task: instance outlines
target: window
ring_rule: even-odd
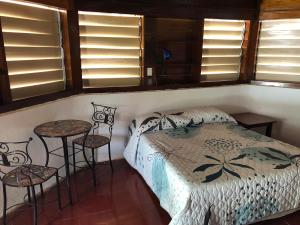
[[[64,90],[64,74],[63,55],[61,46],[59,13],[58,10],[52,9],[29,3],[10,1],[0,1],[0,15],[6,55],[10,84],[13,100],[21,99],[39,95],[47,94]]]
[[[205,19],[204,24],[203,50],[202,57],[202,64],[201,79],[205,81],[217,81],[236,80],[239,78],[240,70],[240,63],[242,50],[242,46],[244,35],[245,21],[227,20]]]
[[[98,13],[88,12],[79,12],[80,38],[82,72],[83,84],[84,88],[106,87],[129,86],[135,86],[140,84],[141,70],[141,16],[117,14]]]
[[[289,19],[287,20],[267,20],[261,22],[261,26],[259,42],[258,48],[256,68],[256,79],[259,80],[278,81],[295,82],[300,82],[300,19]]]

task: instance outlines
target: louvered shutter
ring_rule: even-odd
[[[130,86],[139,85],[141,73],[141,54],[140,17],[131,15],[85,12],[84,12],[79,12],[80,38],[82,73],[84,88],[107,87]]]
[[[256,72],[256,80],[279,81],[296,82],[300,82],[300,19],[289,19],[287,20],[267,20],[261,22],[261,26],[257,57]]]
[[[201,73],[202,77],[201,79],[205,81],[215,81],[232,80],[236,80],[239,78],[240,68],[240,62],[242,50],[242,44],[244,36],[245,21],[227,20],[205,19],[204,26],[203,48],[202,57],[202,69]]]
[[[7,61],[11,92],[14,100],[40,95],[58,92],[64,90],[64,72],[63,57],[61,43],[59,12],[53,9],[43,8],[29,4],[18,4],[0,1],[0,13],[4,43]]]

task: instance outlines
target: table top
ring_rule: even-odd
[[[47,137],[65,137],[72,136],[84,133],[89,132],[92,126],[92,124],[86,121],[78,120],[60,120],[56,121],[53,121],[44,123],[34,128],[34,133],[40,136]]]
[[[238,122],[245,125],[250,126],[264,124],[273,123],[277,121],[273,118],[266,116],[253,113],[239,113],[237,114],[232,114],[232,117],[238,121],[236,122]]]

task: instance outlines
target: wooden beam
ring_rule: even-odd
[[[258,20],[253,20],[251,21],[246,21],[245,29],[246,27],[245,35],[242,48],[242,52],[241,65],[240,76],[239,81],[243,83],[244,82],[248,83],[250,81],[255,79],[255,71],[256,57],[258,42],[260,26],[260,24]]]
[[[29,2],[31,2],[44,5],[48,6],[55,7],[62,9],[70,9],[72,8],[72,4],[73,0],[29,0]]]
[[[300,0],[262,0],[260,10],[263,11],[275,11],[292,10],[296,10],[296,9],[300,10]]]
[[[63,43],[65,63],[66,77],[66,90],[72,90],[80,92],[82,89],[82,72],[81,68],[80,45],[79,27],[78,16],[78,12],[75,10],[68,10],[65,12],[61,12],[61,18],[63,34]]]
[[[257,19],[258,15],[258,6],[256,0],[232,0],[222,1],[216,0],[206,1],[202,0],[192,1],[180,1],[172,0],[164,1],[152,0],[154,1],[146,0],[141,1],[119,0],[104,0],[100,1],[96,0],[75,0],[75,6],[78,10],[87,11],[93,11],[113,13],[135,14],[153,17],[196,19],[206,18],[227,19]]]
[[[261,2],[259,19],[264,20],[278,19],[282,19],[299,18],[300,16],[300,0],[262,0]]]
[[[11,94],[10,87],[8,72],[6,57],[4,43],[3,35],[2,30],[1,21],[1,17],[0,19],[0,104],[7,104],[12,102],[12,98]]]
[[[192,52],[192,63],[191,70],[192,78],[193,82],[198,83],[199,83],[201,79],[201,75],[202,55],[203,44],[204,26],[204,19],[194,20],[193,35],[194,33],[194,39],[193,41],[197,44],[193,47]]]

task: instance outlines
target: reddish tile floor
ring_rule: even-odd
[[[166,212],[159,206],[159,202],[141,178],[124,160],[114,162],[115,172],[111,174],[109,165],[99,165],[97,173],[98,184],[97,189],[93,187],[90,170],[81,171],[73,180],[73,195],[75,199],[75,203],[72,207],[65,204],[66,200],[66,189],[64,184],[61,185],[63,202],[65,206],[62,211],[58,210],[55,190],[48,192],[43,200],[41,200],[39,219],[39,225],[166,225],[170,222],[170,218]],[[32,210],[27,208],[18,211],[12,214],[9,219],[9,225],[28,225],[32,224]],[[262,222],[255,225],[300,225],[300,212],[298,212],[280,219]]]

